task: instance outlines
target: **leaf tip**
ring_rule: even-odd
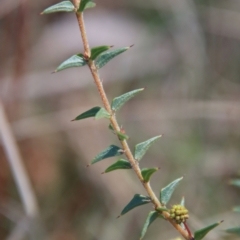
[[[134,46],[135,45],[133,44],[128,47],[130,48]]]
[[[87,164],[86,166],[87,168],[91,166],[93,164]]]

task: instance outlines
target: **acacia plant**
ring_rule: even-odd
[[[109,129],[114,132],[119,141],[119,146],[111,145],[95,156],[89,165],[94,164],[104,159],[116,156],[125,155],[125,158],[120,158],[105,170],[105,173],[115,170],[122,169],[132,169],[143,186],[146,191],[146,195],[135,194],[131,200],[122,211],[120,215],[121,216],[138,206],[146,204],[152,204],[155,211],[150,211],[141,232],[140,238],[142,240],[150,224],[155,220],[160,218],[169,222],[179,233],[186,240],[202,240],[208,232],[220,224],[220,222],[211,225],[199,230],[192,234],[187,224],[189,218],[188,211],[184,206],[184,199],[178,204],[174,205],[169,209],[167,205],[176,187],[182,179],[182,177],[175,180],[161,189],[158,198],[150,185],[150,177],[160,168],[140,168],[140,161],[153,143],[161,137],[161,135],[152,138],[136,145],[134,151],[130,149],[127,141],[128,137],[122,127],[120,127],[116,117],[116,113],[125,103],[136,95],[144,90],[143,88],[134,90],[126,93],[113,99],[111,103],[107,96],[101,79],[98,71],[113,58],[129,49],[132,46],[115,49],[112,49],[112,46],[99,46],[91,48],[88,42],[83,16],[86,10],[95,6],[94,2],[90,0],[74,0],[72,1],[64,1],[47,8],[40,14],[48,14],[58,12],[73,12],[76,16],[78,22],[83,44],[84,52],[72,56],[68,59],[64,61],[56,68],[55,73],[68,68],[77,67],[88,66],[101,99],[103,107],[96,106],[77,116],[73,121],[93,117],[97,119],[104,118],[109,122]]]

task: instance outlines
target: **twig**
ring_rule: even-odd
[[[90,54],[90,50],[86,33],[84,21],[83,14],[82,12],[76,12],[76,16],[78,21],[81,34],[84,48],[84,54],[88,61],[88,65],[99,93],[104,106],[111,116],[110,121],[114,130],[116,131],[120,131],[120,128],[114,113],[111,108],[109,101],[107,97],[101,80],[94,62],[90,58],[89,60]],[[156,196],[151,187],[149,182],[145,183],[141,174],[141,170],[130,149],[126,140],[120,140],[122,147],[127,158],[131,164],[134,171],[144,187],[150,198],[155,208],[155,209],[163,207]],[[191,236],[189,236],[188,232],[184,229],[172,219],[170,217],[169,213],[164,211],[162,214],[166,220],[168,220],[179,232],[186,240],[191,240]],[[79,4],[79,0],[74,0],[75,8],[78,9]]]
[[[11,169],[24,207],[26,213],[29,218],[34,219],[38,218],[38,208],[35,196],[29,180],[25,169],[16,143],[4,110],[3,104],[0,99],[0,132],[3,144],[9,163]]]

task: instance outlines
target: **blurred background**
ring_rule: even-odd
[[[240,168],[240,66],[240,1],[234,0],[177,0],[140,0],[124,1],[96,0],[97,7],[86,11],[85,18],[88,37],[91,47],[102,45],[112,45],[122,47],[134,44],[133,48],[108,63],[100,72],[107,93],[110,99],[137,88],[147,87],[144,91],[123,107],[117,116],[130,138],[129,143],[132,148],[137,144],[162,133],[163,137],[154,144],[141,162],[141,167],[161,167],[160,171],[152,177],[152,186],[158,196],[161,188],[177,178],[185,176],[175,192],[169,206],[178,203],[184,195],[186,206],[190,212],[189,226],[194,231],[217,221],[224,220],[224,223],[205,238],[211,240],[236,238],[225,234],[223,230],[229,227],[240,226],[240,216],[232,212],[232,207],[240,203],[240,190],[228,184],[229,180],[238,176]],[[73,118],[92,107],[101,105],[97,91],[87,67],[69,69],[55,74],[51,74],[60,63],[72,55],[83,51],[78,25],[74,13],[59,13],[41,16],[39,12],[60,1],[46,0],[39,1],[19,0],[1,0],[0,15],[0,54],[0,99],[18,147],[39,208],[36,224],[27,218],[3,140],[0,149],[0,239],[15,240],[32,239],[69,240],[115,240],[138,239],[148,213],[153,208],[149,204],[132,211],[118,219],[116,218],[135,193],[146,194],[132,171],[117,171],[100,175],[115,159],[108,159],[89,168],[85,167],[95,155],[111,144],[118,144],[116,137],[108,129],[108,123],[105,119],[97,121],[93,119],[71,122]],[[159,219],[152,224],[147,233],[146,239],[151,240],[155,239],[168,240],[179,237],[177,232],[166,222]]]

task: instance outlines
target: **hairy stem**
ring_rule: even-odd
[[[123,149],[126,156],[138,178],[141,182],[147,193],[151,199],[155,209],[160,208],[158,207],[163,207],[153,191],[149,182],[144,182],[143,178],[141,174],[141,170],[130,149],[126,140],[120,140]],[[106,94],[101,80],[97,69],[95,65],[94,61],[89,59],[88,64],[90,70],[99,93],[105,109],[109,112],[111,116],[110,121],[114,130],[116,131],[120,131],[120,127],[118,123],[114,113],[111,108],[109,101]],[[78,22],[82,38],[84,49],[84,54],[86,58],[90,58],[90,50],[87,38],[84,21],[83,14],[82,12],[76,12],[76,15]],[[169,213],[164,211],[162,214],[165,218],[167,220],[173,225],[186,240],[191,240],[191,236],[189,236],[188,232],[184,229],[172,219],[170,217]],[[74,0],[75,7],[78,8],[79,2],[78,0]]]

